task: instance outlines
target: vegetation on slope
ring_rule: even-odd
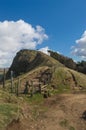
[[[19,112],[18,99],[13,95],[5,91],[1,90],[0,91],[0,130],[4,130],[9,123],[13,120],[15,119],[16,121],[19,117]]]
[[[19,51],[15,57],[11,66],[7,74],[7,77],[9,77],[11,69],[13,71],[14,71],[15,76],[17,76],[21,74],[25,73],[33,69],[34,69],[39,66],[47,66],[51,67],[56,64],[59,63],[57,64],[61,66],[61,63],[60,63],[54,59],[49,57],[49,56],[44,54],[41,52],[33,50],[25,50],[27,49]]]
[[[85,91],[86,91],[86,75],[77,72],[71,69],[67,68],[57,61],[51,57],[44,54],[40,52],[31,50],[21,50],[21,51],[17,53],[16,57],[15,57],[11,66],[8,72],[8,76],[9,75],[11,70],[13,70],[15,73],[16,79],[15,77],[13,83],[14,81],[13,88],[15,84],[18,83],[18,79],[20,80],[19,89],[19,95],[16,96],[22,96],[23,97],[23,101],[21,104],[21,102],[17,97],[11,93],[5,92],[8,87],[10,90],[11,86],[10,80],[6,81],[5,87],[6,87],[3,92],[1,89],[0,94],[0,128],[3,129],[14,119],[18,120],[17,119],[19,118],[19,110],[22,106],[22,110],[20,112],[21,113],[25,116],[24,121],[27,116],[28,123],[29,121],[29,117],[31,114],[30,115],[30,111],[35,119],[37,119],[42,110],[43,113],[41,114],[43,114],[46,108],[42,108],[40,107],[38,106],[42,104],[42,106],[44,101],[43,96],[44,93],[38,94],[40,93],[37,93],[31,97],[29,94],[31,93],[25,94],[20,92],[23,90],[24,93],[24,91],[26,81],[30,82],[31,80],[33,83],[32,85],[35,89],[35,86],[41,84],[41,87],[46,87],[44,88],[45,90],[43,91],[49,90],[50,94],[50,95],[58,93],[68,93],[80,91],[80,92]],[[60,123],[60,125],[64,124],[65,123],[64,121],[66,120],[62,120]],[[31,106],[30,110],[28,107],[28,102]],[[15,88],[14,87],[13,93],[15,92]],[[32,116],[31,118],[31,122],[33,120]],[[25,102],[26,104],[26,105],[24,104]]]
[[[7,75],[8,75],[9,77],[11,69],[14,73],[15,77],[19,75],[21,75],[19,77],[21,81],[21,86],[23,86],[22,90],[24,90],[24,83],[25,85],[26,81],[31,82],[33,82],[33,84],[38,84],[40,83],[41,85],[45,84],[47,86],[51,86],[51,88],[55,88],[61,91],[69,91],[74,89],[77,90],[85,90],[86,88],[86,81],[84,80],[86,77],[85,75],[72,70],[67,68],[64,66],[59,62],[53,58],[41,52],[33,50],[22,50],[20,51],[19,51],[14,59],[12,64],[9,70]],[[72,63],[70,61],[68,65],[72,65]],[[18,81],[16,77],[15,82]],[[49,77],[50,77],[49,81],[47,81]],[[58,55],[55,52],[56,56]],[[74,67],[75,63],[74,65],[71,67]],[[71,61],[71,60],[72,59],[68,60]]]
[[[81,73],[79,73],[73,70],[69,69],[65,67],[57,67],[54,71],[53,75],[52,76],[51,83],[53,87],[57,88],[57,89],[65,92],[67,89],[68,91],[75,90],[86,91],[86,82],[85,78],[86,80],[86,75],[85,75]]]
[[[79,72],[81,72],[85,74],[86,74],[86,61],[77,62],[77,63],[73,61],[73,59],[62,55],[56,52],[54,52],[50,50],[49,51],[51,57],[52,57],[67,67],[71,69],[75,70]]]

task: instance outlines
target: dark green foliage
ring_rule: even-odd
[[[44,54],[45,53],[43,53],[39,51],[31,50],[22,50],[18,52],[13,60],[13,62],[10,68],[9,69],[9,70],[6,76],[8,78],[10,78],[10,71],[13,71],[14,73],[14,77],[16,77],[20,75],[30,71],[31,70],[37,68],[35,67],[43,66],[47,66],[52,67],[55,63],[56,65],[57,61],[49,56]],[[58,64],[60,64],[59,62]]]
[[[69,120],[65,119],[61,121],[60,124],[62,127],[68,127],[68,121]]]
[[[82,62],[78,62],[77,65],[77,69],[78,71],[83,73],[86,74],[86,61],[80,61]]]
[[[86,74],[86,61],[83,61],[76,63],[70,58],[69,58],[57,53],[58,52],[54,52],[50,50],[49,49],[50,56],[54,58],[63,64],[67,67],[73,69],[73,70],[77,70],[79,72]]]
[[[77,63],[76,63],[70,58],[69,58],[57,53],[58,52],[54,52],[50,50],[49,49],[50,56],[46,55],[43,53],[39,51],[31,50],[24,49],[24,50],[19,51],[16,55],[10,68],[9,69],[9,70],[6,75],[7,80],[9,77],[10,79],[10,71],[13,71],[14,72],[14,76],[12,77],[16,77],[27,72],[29,72],[29,71],[34,69],[40,66],[45,66],[52,67],[57,66],[55,67],[59,66],[57,67],[61,66],[65,66],[74,70],[77,70],[78,71],[86,74],[86,62],[84,61]]]
[[[70,58],[69,58],[57,53],[58,52],[54,52],[49,50],[50,56],[54,58],[63,64],[67,67],[75,70],[76,68],[76,63]]]

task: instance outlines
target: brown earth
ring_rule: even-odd
[[[23,104],[22,113],[22,115],[19,120],[15,120],[9,124],[7,130],[86,130],[86,120],[82,118],[82,115],[85,110],[86,112],[86,94],[61,94],[57,95],[50,97],[46,99],[44,99],[44,102],[39,105],[35,105],[33,106],[30,104]]]

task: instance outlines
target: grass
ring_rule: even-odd
[[[44,101],[43,95],[42,95],[38,93],[36,94],[34,94],[33,97],[30,97],[27,95],[23,97],[25,101],[26,102],[30,105],[31,109],[32,117],[33,120],[37,120],[40,115],[43,116],[44,116],[44,114],[47,110],[48,112],[48,107],[47,107],[43,105]]]
[[[73,70],[70,71],[74,74],[74,75],[76,79],[78,85],[84,87],[82,88],[86,90],[86,75],[81,73],[79,73]]]
[[[67,81],[71,78],[71,74],[64,68],[66,67],[60,67],[56,68],[56,69],[54,73],[53,72],[52,81],[51,82],[57,86],[58,89],[58,85],[61,89],[62,86],[70,86],[70,83]]]
[[[60,126],[67,128],[69,129],[67,130],[75,130],[75,128],[74,127],[69,125],[69,123],[67,119],[63,119],[65,120],[60,121]]]
[[[6,129],[6,127],[13,119],[17,119],[19,115],[19,113],[18,113],[20,108],[19,108],[18,104],[18,100],[17,97],[16,97],[12,94],[7,93],[9,92],[5,92],[1,90],[0,91],[0,130],[3,130],[5,127]]]
[[[70,125],[69,130],[75,130],[75,129],[72,125],[71,127]]]
[[[18,107],[15,105],[7,103],[3,103],[5,104],[0,104],[0,128],[3,128],[7,126],[7,123],[8,125],[10,121],[11,123],[12,119],[14,119],[17,115]]]
[[[65,119],[60,122],[60,126],[64,127],[68,127],[68,121],[69,120]]]
[[[35,94],[31,97],[27,96],[29,95],[24,96],[24,100],[31,104],[36,105],[34,104],[38,105],[42,103],[43,103],[43,101],[44,99],[42,94],[36,93],[38,94]]]
[[[5,103],[14,103],[14,104],[18,102],[18,101],[17,97],[13,94],[9,93],[6,91],[4,91],[0,90],[0,102]]]
[[[56,88],[58,89],[54,89],[50,91],[50,95],[53,95],[66,93],[71,93],[70,87],[68,86],[60,85]]]
[[[59,93],[64,92],[70,92],[71,90],[74,86],[75,84],[77,90],[78,89],[79,91],[80,88],[80,86],[82,91],[86,91],[86,82],[85,78],[86,80],[86,75],[85,75],[81,73],[79,73],[73,70],[69,69],[65,67],[57,67],[53,73],[51,83],[57,88]],[[72,76],[73,74],[75,78],[75,82]],[[77,86],[76,84],[77,82]]]

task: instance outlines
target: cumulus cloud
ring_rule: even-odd
[[[74,46],[72,46],[72,54],[76,55],[77,56],[81,57],[81,58],[86,60],[86,31],[84,31],[84,32],[80,39],[79,39],[75,41],[76,43],[76,45]]]
[[[49,37],[45,34],[45,31],[43,27],[42,29],[42,27],[38,25],[39,26],[34,27],[30,24],[25,22],[26,21],[20,20],[17,21],[6,21],[0,22],[0,67],[9,66],[11,64],[12,60],[12,59],[18,50],[19,51],[21,49],[26,49],[24,48],[31,49],[36,49],[36,46],[39,44],[43,44],[41,43]]]
[[[48,55],[50,55],[49,51],[48,53],[49,47],[47,46],[45,47],[40,49],[39,51],[40,51]]]

